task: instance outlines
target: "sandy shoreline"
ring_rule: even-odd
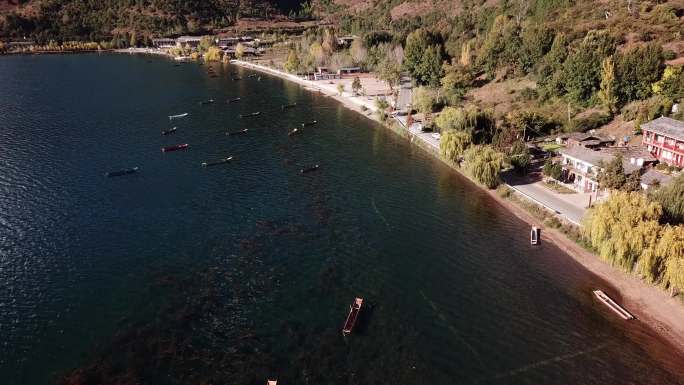
[[[668,292],[658,287],[646,283],[636,277],[616,269],[603,261],[596,255],[586,250],[558,230],[544,228],[542,239],[548,242],[552,242],[568,255],[585,268],[613,286],[618,293],[608,292],[638,319],[630,322],[644,323],[682,352],[684,352],[684,308],[678,298],[671,298]],[[370,111],[376,110],[373,102],[364,100],[358,97],[339,96],[336,89],[316,82],[304,80],[299,77],[256,64],[235,60],[230,63],[267,73],[289,80],[309,88],[316,89],[334,98],[342,103],[347,107],[356,111],[371,119],[378,121]],[[519,218],[528,224],[543,227],[542,223],[522,208],[496,194],[495,190],[485,190],[492,198]],[[460,170],[450,167],[460,174],[465,176]],[[364,106],[369,110],[364,112],[360,106]],[[432,151],[426,151],[434,156],[438,156]],[[629,323],[624,326],[629,328]]]

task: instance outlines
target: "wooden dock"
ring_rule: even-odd
[[[630,320],[636,318],[632,314],[619,305],[601,290],[594,290],[593,292],[596,297],[605,305],[619,316],[625,320]]]

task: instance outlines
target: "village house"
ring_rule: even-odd
[[[576,145],[560,149],[559,151],[562,157],[562,162],[563,172],[561,180],[570,185],[578,192],[595,192],[599,190],[598,175],[602,169],[602,165],[606,164],[614,159],[617,154],[622,155],[623,168],[626,176],[636,171],[639,171],[652,160],[647,158],[631,156],[627,157],[621,153],[624,150],[618,147],[597,151],[581,146]]]
[[[640,180],[641,187],[644,191],[654,188],[667,185],[673,178],[672,176],[662,173],[652,168],[646,171],[641,177],[641,182]]]
[[[646,147],[650,153],[654,155],[659,160],[670,165],[680,167],[684,167],[684,122],[666,117],[661,117],[641,125],[641,129],[643,133],[642,140],[642,145]]]
[[[608,136],[589,133],[570,133],[566,134],[560,135],[556,138],[556,144],[565,145],[569,147],[574,146],[582,146],[591,149],[595,149],[608,146],[612,146],[615,142],[615,138]]]

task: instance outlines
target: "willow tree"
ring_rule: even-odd
[[[220,61],[222,57],[222,52],[219,48],[214,46],[210,46],[207,50],[203,58],[207,61]]]
[[[504,154],[495,150],[494,148],[488,145],[475,145],[468,148],[463,154],[466,172],[477,181],[489,188],[495,188],[499,181],[499,174],[503,165],[504,158]]]
[[[458,131],[450,129],[442,131],[440,141],[440,154],[446,159],[453,162],[458,162],[460,157],[472,142],[472,136],[469,132],[463,131]]]
[[[656,202],[652,202],[645,195],[635,192],[614,192],[606,201],[598,204],[589,210],[583,230],[584,235],[597,250],[602,258],[613,265],[619,266],[628,271],[632,271],[643,253],[652,252],[657,246],[658,236],[660,228],[659,220],[662,214],[662,207]]]

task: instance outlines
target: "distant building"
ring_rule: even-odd
[[[176,41],[175,39],[167,38],[154,38],[153,37],[152,42],[153,47],[162,49],[166,49],[171,48],[176,46]]]
[[[187,45],[188,45],[193,48],[195,48],[200,45],[199,44],[201,40],[201,36],[181,36],[176,39],[176,45],[179,47],[183,47]]]
[[[642,145],[659,160],[670,165],[684,167],[684,122],[665,117],[661,117],[641,125],[642,133]]]
[[[240,42],[240,38],[236,37],[220,37],[215,40],[218,47],[223,49],[237,45],[238,42]]]
[[[561,178],[563,182],[571,185],[576,191],[583,192],[595,192],[599,190],[598,175],[604,165],[614,159],[617,154],[613,148],[602,151],[595,151],[582,146],[571,146],[559,150],[562,157],[562,161],[563,173]],[[623,166],[625,175],[641,170],[646,161],[642,158],[625,158],[623,154]]]

